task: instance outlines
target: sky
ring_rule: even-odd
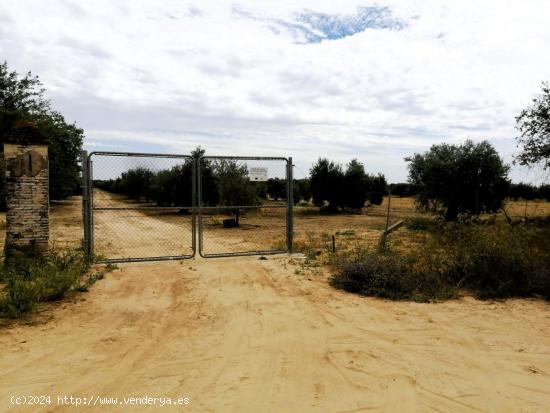
[[[292,156],[296,165],[295,176],[302,177],[320,156],[344,163],[356,157],[370,173],[383,172],[391,183],[407,180],[406,156],[425,151],[433,144],[489,140],[509,164],[517,152],[515,118],[540,91],[541,81],[550,81],[550,0],[376,1],[335,0],[271,1],[138,1],[0,0],[0,60],[6,60],[10,69],[39,75],[54,108],[86,131],[85,148],[90,151],[152,152],[186,154],[199,145],[212,155]],[[546,177],[540,170],[514,166],[510,174],[513,180],[540,183]]]

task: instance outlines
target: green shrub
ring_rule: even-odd
[[[87,273],[89,266],[85,259],[82,249],[76,249],[59,252],[50,251],[45,263],[43,273],[46,280],[45,285],[46,286],[44,300],[58,300],[63,298],[67,292],[78,286],[82,276]]]
[[[0,286],[0,316],[16,318],[33,310],[40,301],[48,301],[59,300],[65,297],[68,292],[76,290],[80,291],[87,290],[91,284],[101,277],[97,276],[103,272],[89,274],[89,266],[81,249],[75,249],[63,251],[57,251],[52,249],[43,254],[33,257],[14,256],[0,266],[0,280],[4,284]]]
[[[5,283],[3,291],[4,295],[0,300],[0,316],[5,316],[11,318],[17,318],[26,313],[32,311],[42,295],[43,287],[43,279],[30,279],[4,274],[4,281]]]

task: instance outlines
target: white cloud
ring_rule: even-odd
[[[358,156],[370,171],[383,171],[393,181],[406,179],[406,165],[401,158],[438,142],[489,138],[509,161],[515,149],[514,118],[538,91],[541,81],[550,79],[549,29],[550,1],[429,1],[381,0],[375,4],[392,9],[392,17],[406,23],[402,30],[385,30],[369,28],[350,37],[299,45],[294,33],[273,21],[295,23],[299,13],[310,12],[350,16],[371,3],[348,0],[336,2],[325,0],[259,2],[246,0],[230,3],[219,1],[183,2],[37,1],[0,0],[0,59],[6,58],[11,69],[39,74],[55,107],[87,130],[89,148],[109,145],[127,150],[188,151],[200,143],[211,153],[294,156],[303,170],[320,155],[344,161]],[[515,179],[529,178],[523,170],[514,169]]]

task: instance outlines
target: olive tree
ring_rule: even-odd
[[[531,105],[522,111],[516,119],[517,127],[521,135],[517,139],[519,145],[522,149],[521,153],[516,157],[520,164],[527,165],[541,164],[543,169],[550,170],[550,84],[546,82],[542,84],[542,94],[538,97],[534,98]]]
[[[310,189],[313,200],[313,204],[321,208],[325,208],[331,212],[337,212],[339,207],[343,206],[343,198],[344,190],[343,186],[344,180],[344,172],[340,164],[330,161],[325,158],[319,158],[316,164],[314,164],[310,170]]]
[[[484,141],[477,144],[469,140],[461,145],[440,144],[432,146],[428,151],[422,154],[416,154],[407,158],[409,173],[409,182],[418,202],[421,207],[442,213],[446,220],[456,220],[459,213],[476,214],[483,212],[495,212],[500,208],[507,193],[509,183],[508,178],[509,166],[504,164],[500,156],[490,143]]]
[[[260,201],[257,190],[253,185],[249,178],[249,174],[247,166],[236,161],[232,160],[220,160],[213,163],[212,167],[216,178],[219,195],[219,205],[224,206],[231,207],[259,205]],[[240,208],[230,208],[235,210],[235,225],[239,227]]]

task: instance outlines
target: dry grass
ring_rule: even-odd
[[[515,218],[525,218],[544,217],[550,215],[550,202],[542,200],[536,200],[528,201],[520,200],[516,201],[510,200],[506,202],[506,203],[504,208],[510,217]]]
[[[320,262],[328,263],[331,259],[330,254],[332,247],[332,234],[336,239],[336,251],[351,250],[358,246],[365,247],[372,247],[377,246],[386,224],[386,217],[388,205],[387,196],[381,205],[367,207],[359,214],[342,213],[333,215],[320,214],[317,208],[311,207],[295,207],[295,227],[294,248],[296,252],[302,252],[318,258]],[[390,205],[390,224],[403,219],[406,223],[416,220],[430,220],[438,218],[433,214],[418,211],[412,198],[404,198],[392,197]],[[550,215],[550,202],[540,201],[507,201],[505,207],[506,211],[511,218],[518,219],[525,217],[542,217]],[[405,252],[423,242],[427,235],[425,231],[416,231],[408,229],[405,225],[389,237],[390,247],[395,250]],[[501,212],[495,215],[496,221],[505,221],[505,214]],[[481,219],[493,218],[488,216]]]
[[[316,268],[318,264],[325,265],[334,264],[333,244],[332,237],[336,238],[334,247],[340,256],[359,248],[376,248],[379,244],[381,235],[386,226],[388,202],[386,197],[381,205],[365,207],[361,213],[343,213],[331,215],[319,213],[318,209],[313,207],[296,207],[294,222],[294,251],[304,253],[308,259],[300,269],[301,272],[312,273],[318,272]],[[390,225],[399,220],[422,219],[432,219],[432,215],[417,211],[412,198],[399,198],[393,197],[390,204]],[[424,234],[403,228],[393,234],[390,241],[393,248],[406,250],[422,240]]]

